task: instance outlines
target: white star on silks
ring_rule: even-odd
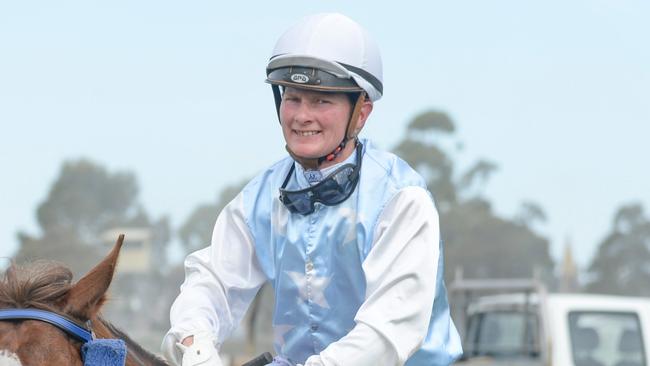
[[[295,325],[282,324],[278,324],[273,326],[273,330],[275,337],[274,337],[276,342],[275,342],[279,347],[281,351],[284,351],[284,348],[286,340],[285,336],[293,329],[295,328]]]
[[[360,213],[359,213],[357,218],[357,212],[348,207],[341,207],[338,211],[338,216],[345,218],[347,226],[347,232],[342,244],[343,245],[357,241],[356,240],[356,224],[358,221],[362,221],[362,217]]]
[[[272,225],[274,233],[275,233],[281,236],[285,236],[286,234],[289,215],[289,211],[279,201],[273,205],[273,214],[271,217]]]
[[[331,277],[321,277],[313,276],[309,282],[311,289],[311,299],[309,299],[307,275],[297,272],[287,271],[287,273],[298,289],[299,291],[300,298],[305,301],[310,300],[323,308],[328,308],[330,307],[324,295],[324,291],[331,281]]]

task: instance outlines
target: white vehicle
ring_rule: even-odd
[[[650,347],[650,299],[629,297],[580,294],[547,294],[543,286],[532,280],[460,280],[450,286],[451,299],[460,301],[454,303],[454,318],[463,337],[464,357],[456,364],[467,366],[489,365],[600,366],[650,366],[650,359],[647,351]],[[500,292],[496,295],[483,295],[470,300],[471,292],[480,294]]]

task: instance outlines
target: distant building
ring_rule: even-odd
[[[559,292],[578,292],[579,290],[578,273],[577,266],[574,260],[572,252],[571,240],[567,237],[565,244],[564,253],[562,260],[560,271],[560,276]]]
[[[105,231],[101,237],[102,241],[107,245],[112,246],[115,242],[120,234],[125,234],[124,244],[121,250],[117,268],[118,273],[129,273],[138,274],[150,272],[152,265],[152,244],[153,234],[150,228],[140,227],[119,227]]]

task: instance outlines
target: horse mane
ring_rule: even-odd
[[[55,261],[47,260],[39,260],[19,266],[13,261],[0,278],[0,308],[33,308],[53,312],[70,318],[82,325],[83,321],[72,314],[65,314],[61,308],[72,285],[72,272],[64,265]],[[135,364],[146,365],[168,365],[163,359],[149,352],[143,348],[124,333],[109,322],[97,315],[91,318],[93,329],[98,338],[120,338],[127,344],[128,357],[134,360]],[[127,365],[134,363],[127,361]]]
[[[168,363],[161,358],[143,348],[122,331],[116,327],[111,323],[98,316],[95,320],[100,322],[100,326],[95,326],[94,329],[99,338],[118,338],[123,340],[127,345],[129,353],[139,364],[148,365],[168,365]]]
[[[72,286],[72,272],[62,264],[54,261],[44,260],[38,260],[24,265],[17,265],[13,261],[0,279],[0,307],[23,308],[35,308],[60,313],[62,311],[58,308]]]

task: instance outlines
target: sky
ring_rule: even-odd
[[[193,1],[10,1],[0,2],[0,222],[0,256],[10,256],[17,248],[16,232],[39,233],[34,210],[44,200],[64,161],[88,158],[114,171],[129,170],[137,176],[142,204],[155,217],[167,215],[176,229],[197,205],[214,201],[223,187],[243,180],[286,155],[269,85],[264,84],[265,66],[274,44],[283,31],[306,14],[340,11],[364,26],[380,46],[384,67],[384,97],[378,101],[362,135],[389,150],[402,138],[407,124],[418,113],[432,108],[449,113],[458,128],[456,136],[464,148],[453,153],[461,171],[479,159],[487,159],[499,165],[483,192],[500,216],[513,217],[523,201],[537,202],[549,219],[535,229],[550,240],[553,258],[559,259],[568,240],[576,260],[583,270],[589,263],[598,244],[610,230],[614,214],[621,205],[636,201],[650,208],[650,173],[645,162],[650,154],[650,64],[650,2],[640,0],[452,1],[392,2],[309,1],[239,2]]]

